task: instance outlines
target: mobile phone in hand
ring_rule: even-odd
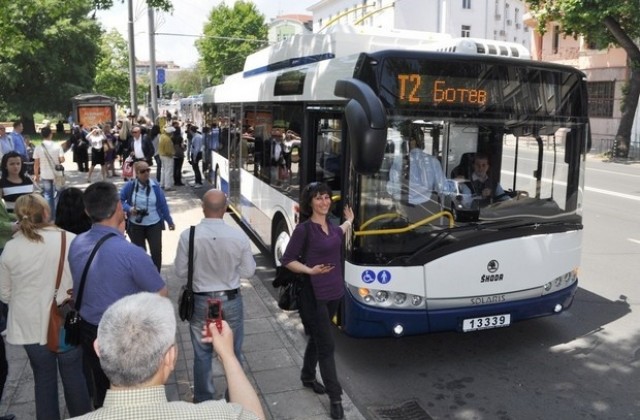
[[[207,336],[211,335],[209,328],[211,323],[215,323],[216,326],[219,332],[221,332],[222,326],[222,303],[220,299],[210,298],[207,302],[208,304],[206,316],[206,330]]]

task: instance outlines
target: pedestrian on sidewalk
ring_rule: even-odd
[[[160,186],[166,191],[173,190],[174,180],[173,176],[174,154],[174,148],[171,136],[175,130],[171,125],[167,125],[163,129],[159,139],[158,151],[163,169],[161,172]]]
[[[52,131],[50,127],[46,126],[42,128],[41,133],[43,140],[41,144],[37,146],[34,152],[34,180],[36,184],[42,183],[43,196],[47,201],[49,205],[49,214],[51,218],[55,213],[55,204],[56,188],[54,184],[55,175],[54,170],[56,165],[64,163],[65,159],[63,149],[52,140]]]
[[[127,224],[127,232],[132,243],[139,246],[146,251],[146,244],[148,243],[151,257],[159,273],[162,266],[162,232],[165,228],[165,222],[167,223],[169,230],[174,230],[175,226],[163,191],[155,180],[150,177],[150,167],[146,161],[139,161],[134,164],[136,178],[127,182],[120,192],[120,198],[124,211],[128,215]]]
[[[174,170],[173,174],[174,178],[174,186],[184,186],[182,179],[182,167],[184,160],[185,155],[185,151],[184,140],[182,135],[179,121],[173,121],[172,125],[175,130],[172,135],[172,140],[174,147]]]
[[[26,175],[26,169],[23,163],[22,157],[18,152],[13,151],[3,155],[0,165],[2,176],[0,180],[0,197],[4,200],[7,210],[12,213],[16,201],[20,196],[32,193],[34,190],[33,182],[30,177]]]
[[[201,332],[204,326],[208,299],[212,298],[221,299],[224,317],[233,331],[235,356],[240,360],[244,333],[243,299],[240,291],[241,279],[253,276],[256,266],[249,240],[243,232],[226,224],[223,219],[227,206],[227,198],[221,190],[212,189],[205,193],[202,200],[202,207],[205,218],[195,227],[193,258],[193,290],[195,294],[194,315],[190,322],[190,330],[194,353],[193,375],[194,379],[194,403],[214,399],[215,390],[212,372],[212,362],[213,352],[211,346],[201,342]],[[177,277],[186,279],[188,274],[189,237],[190,229],[186,229],[180,236],[174,264]]]
[[[80,324],[82,349],[85,362],[89,364],[95,391],[94,404],[96,408],[102,406],[106,392],[109,387],[109,381],[102,370],[93,346],[99,322],[105,310],[116,301],[125,296],[143,291],[155,292],[163,296],[167,296],[167,288],[151,259],[141,248],[127,241],[124,235],[125,223],[125,216],[116,186],[108,182],[96,182],[86,189],[83,196],[86,211],[93,223],[90,230],[77,236],[72,242],[69,252],[69,262],[73,279],[74,297],[78,300],[80,283],[83,278],[83,271],[87,269],[81,305],[79,311],[82,320]],[[97,249],[93,260],[88,264],[89,257],[94,249]]]
[[[202,159],[203,139],[202,135],[197,131],[198,127],[194,125],[190,125],[190,129],[192,136],[190,144],[189,155],[189,162],[191,165],[194,172],[194,176],[195,178],[193,188],[202,188],[202,174],[200,168],[200,162]]]
[[[41,420],[60,420],[58,393],[58,370],[62,381],[67,408],[72,416],[82,415],[92,410],[82,366],[82,349],[74,346],[63,352],[53,352],[47,348],[47,330],[53,296],[60,305],[67,296],[66,291],[72,287],[72,280],[67,257],[62,260],[63,267],[59,290],[55,295],[57,274],[62,252],[69,256],[69,245],[75,235],[69,232],[65,232],[50,223],[50,209],[45,199],[36,193],[20,197],[16,202],[15,213],[20,222],[19,230],[6,245],[0,259],[0,299],[9,305],[6,341],[15,345],[23,345],[33,370],[36,411],[36,419]],[[66,237],[65,248],[61,248],[63,231]]]
[[[103,368],[113,385],[107,392],[104,407],[75,420],[141,419],[162,419],[171,420],[194,419],[223,419],[256,420],[265,418],[258,396],[245,374],[233,351],[233,334],[227,323],[223,320],[220,332],[214,323],[202,330],[200,338],[203,345],[211,347],[212,343],[222,363],[229,388],[230,401],[211,401],[195,404],[182,401],[167,401],[164,385],[174,370],[178,355],[176,340],[176,320],[172,304],[168,299],[151,293],[138,293],[118,300],[106,311],[99,325],[97,339],[95,345]]]
[[[312,182],[303,189],[300,203],[301,223],[296,226],[284,254],[281,259],[281,264],[293,272],[306,274],[310,280],[303,282],[300,315],[309,338],[305,352],[301,376],[301,380],[304,386],[319,394],[327,393],[331,402],[330,411],[331,419],[342,419],[344,415],[341,399],[342,389],[337,376],[334,354],[335,346],[331,331],[332,325],[331,320],[335,316],[344,293],[344,279],[342,271],[342,240],[353,224],[354,214],[350,207],[345,206],[344,211],[345,222],[339,226],[332,224],[328,218],[332,203],[331,199],[332,191],[326,183]],[[307,246],[304,263],[297,261],[306,242]],[[323,385],[316,380],[316,368],[319,364]]]
[[[10,240],[12,236],[19,228],[19,224],[16,223],[15,216],[13,213],[9,214],[0,199],[0,256],[2,253],[6,242]],[[8,373],[8,363],[6,357],[6,351],[4,337],[0,334],[0,400],[1,400]],[[8,307],[6,303],[0,301],[0,332],[4,331],[6,328]],[[8,414],[4,416],[0,416],[0,420],[11,420],[15,419],[15,415]]]

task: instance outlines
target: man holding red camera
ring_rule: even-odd
[[[222,317],[232,329],[234,337],[234,350],[237,358],[241,361],[241,352],[244,333],[243,302],[241,292],[241,279],[253,276],[256,266],[249,240],[243,232],[226,224],[223,219],[227,206],[227,197],[221,190],[212,189],[205,193],[202,200],[204,219],[195,227],[193,258],[193,270],[194,314],[190,322],[191,337],[194,350],[194,403],[214,399],[214,387],[212,371],[213,352],[211,346],[203,344],[201,340],[201,332],[210,314],[209,303],[219,299]],[[177,276],[186,280],[188,272],[189,238],[189,228],[180,237],[174,264]]]

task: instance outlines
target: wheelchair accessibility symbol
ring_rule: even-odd
[[[375,273],[371,270],[365,270],[362,274],[361,278],[363,282],[369,284],[374,282],[376,278],[376,277]]]
[[[386,284],[390,282],[391,278],[391,273],[386,270],[382,270],[376,274],[373,270],[366,270],[362,272],[361,278],[364,283],[369,284],[373,283],[377,279],[380,284]]]

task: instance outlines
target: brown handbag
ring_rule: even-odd
[[[65,346],[64,342],[60,343],[61,332],[63,334],[65,320],[57,303],[56,299],[60,285],[62,276],[66,251],[66,232],[62,231],[60,256],[54,294],[50,309],[50,314],[47,335],[47,348],[53,352],[60,352]]]

